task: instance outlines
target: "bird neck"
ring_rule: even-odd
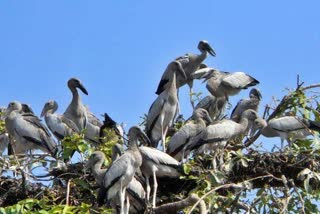
[[[102,185],[102,183],[104,176],[106,172],[106,169],[101,169],[101,168],[103,164],[104,160],[99,160],[98,162],[93,165],[92,169],[92,173],[96,181],[99,185]]]
[[[242,126],[240,126],[241,132],[242,132],[246,130],[248,128],[249,122],[248,118],[244,117],[243,116],[240,120],[239,124]]]
[[[196,63],[194,64],[199,64],[200,65],[206,58],[208,54],[207,51],[203,50],[199,50],[201,51],[201,55],[200,53],[196,59]]]
[[[76,88],[74,87],[69,87],[72,93],[72,99],[71,103],[74,105],[79,105],[81,102],[81,98]]]
[[[176,82],[176,72],[175,71],[172,73],[172,77],[170,82],[170,86],[168,88],[169,91],[174,90],[178,87],[175,86],[177,85]]]

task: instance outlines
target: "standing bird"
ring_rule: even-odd
[[[178,111],[178,101],[176,79],[176,73],[186,78],[186,75],[184,71],[180,62],[178,61],[174,61],[169,64],[168,68],[170,72],[171,77],[169,82],[166,86],[166,88],[157,98],[152,104],[149,110],[146,123],[146,132],[152,143],[152,146],[156,148],[160,140],[162,141],[163,151],[165,151],[165,140],[166,136],[169,126],[171,126]]]
[[[179,88],[184,85],[188,83],[190,90],[190,100],[193,107],[194,107],[193,101],[192,98],[192,93],[193,82],[192,73],[193,73],[199,68],[202,63],[206,58],[208,54],[208,53],[213,56],[217,56],[215,52],[212,48],[207,41],[203,40],[201,41],[200,41],[198,45],[198,49],[200,50],[201,54],[197,55],[195,54],[189,53],[183,56],[177,58],[175,61],[178,61],[182,66],[184,70],[187,77],[186,79],[183,75],[177,75],[177,88]],[[172,69],[168,66],[162,76],[156,92],[156,94],[160,95],[166,88],[166,84],[169,82],[172,75]]]
[[[151,192],[149,179],[152,175],[153,179],[153,196],[152,207],[155,208],[156,206],[156,196],[158,184],[157,181],[157,177],[165,177],[176,178],[180,176],[182,171],[181,166],[178,161],[166,153],[161,151],[154,148],[144,146],[140,146],[140,151],[142,156],[143,162],[142,160],[141,170],[146,179],[147,202],[150,198],[150,192]]]
[[[297,117],[295,116],[283,116],[285,117],[274,118],[267,122],[260,118],[254,121],[254,125],[259,128],[262,135],[266,137],[281,137],[281,150],[285,139],[288,143],[291,147],[291,143],[298,139],[304,139],[308,136],[312,134],[311,130],[320,132],[320,122]]]
[[[167,153],[176,159],[176,160],[181,161],[183,156],[183,150],[184,146],[188,143],[190,139],[198,134],[206,128],[207,124],[213,123],[208,113],[205,109],[200,108],[196,108],[198,109],[194,110],[192,118],[193,120],[188,122],[179,129],[171,138],[168,144],[168,146]]]
[[[9,104],[6,113],[5,125],[10,137],[14,139],[13,145],[12,146],[16,154],[25,154],[29,150],[39,149],[45,152],[49,153],[53,156],[55,156],[57,152],[57,146],[51,135],[48,130],[40,121],[40,119],[33,114],[29,113],[21,113],[22,109],[21,103],[15,101],[10,103]]]
[[[59,141],[63,140],[66,136],[71,136],[76,133],[80,132],[77,126],[74,122],[63,115],[62,115],[55,113],[57,111],[58,107],[58,106],[57,102],[53,100],[48,100],[50,101],[46,102],[41,113],[41,117],[44,117],[47,125],[50,130]]]
[[[71,78],[68,82],[68,86],[72,94],[72,100],[63,115],[67,118],[73,121],[77,126],[80,131],[81,131],[87,127],[87,122],[88,124],[87,117],[87,111],[86,107],[82,104],[81,98],[77,90],[78,87],[84,94],[88,95],[88,92],[79,79],[75,78]]]
[[[242,89],[246,89],[257,84],[259,84],[259,81],[247,74],[243,72],[236,72],[232,73],[226,72],[222,72],[216,69],[212,68],[207,72],[206,71],[202,77],[206,79],[203,81],[207,81],[206,87],[211,94],[216,97],[225,97],[227,101],[229,96],[232,96],[238,94]]]
[[[200,102],[196,105],[195,109],[202,108],[208,111],[208,112],[210,116],[213,121],[221,120],[225,115],[224,114],[226,110],[227,104],[227,99],[226,101],[225,97],[219,97],[217,98],[212,95],[208,95],[199,101]]]
[[[227,119],[220,121],[208,126],[202,133],[196,136],[192,139],[190,141],[186,147],[185,151],[190,151],[198,149],[198,153],[208,152],[212,152],[214,155],[214,160],[220,156],[220,164],[224,163],[223,162],[223,157],[221,153],[223,154],[223,150],[227,143],[227,141],[242,134],[246,133],[250,121],[253,121],[258,118],[257,114],[254,110],[248,109],[242,113],[241,119],[240,119],[239,123]]]
[[[129,139],[129,149],[121,156],[112,163],[106,172],[103,179],[102,185],[99,191],[99,196],[98,201],[99,205],[103,204],[105,199],[108,201],[118,196],[120,200],[121,209],[121,213],[124,213],[124,205],[126,189],[131,181],[137,169],[141,166],[142,162],[142,158],[137,144],[139,139],[145,139],[147,138],[140,128],[136,126],[130,128],[128,135]],[[126,206],[126,210],[128,213],[129,208]],[[127,206],[129,206],[128,202]]]

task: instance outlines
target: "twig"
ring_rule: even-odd
[[[293,180],[293,179],[288,180],[290,181],[291,185],[292,185],[294,190],[297,194],[300,200],[302,208],[301,206],[301,212],[304,214],[305,214],[305,207],[304,200],[298,190]]]
[[[66,206],[69,206],[69,202],[70,190],[71,180],[73,179],[69,179],[67,185],[67,189],[66,202]]]

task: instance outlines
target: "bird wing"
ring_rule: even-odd
[[[249,75],[242,72],[234,72],[236,73],[231,73],[227,75],[223,78],[222,83],[223,84],[230,87],[238,89],[245,89],[251,86],[253,86],[259,83],[259,81]]]
[[[202,108],[208,110],[213,103],[214,105],[214,103],[216,99],[214,96],[210,95],[207,96],[199,101],[200,102],[196,105],[195,109]]]
[[[296,117],[292,116],[285,116],[283,117],[271,119],[268,123],[268,126],[273,129],[277,131],[284,132],[299,131],[297,130],[305,129],[306,127],[302,121]]]
[[[179,162],[172,157],[170,155],[159,150],[158,149],[149,147],[142,146],[139,148],[142,156],[144,160],[149,160],[157,164],[161,164],[171,166],[179,166]]]
[[[97,126],[101,127],[103,124],[100,120],[100,119],[95,116],[92,112],[88,110],[88,107],[87,110],[87,114],[88,122],[96,126]]]
[[[61,121],[62,122],[74,132],[77,133],[81,132],[80,131],[75,123],[71,120],[63,115],[59,115],[58,117]]]
[[[51,137],[51,135],[47,127],[44,126],[44,124],[42,124],[40,119],[36,116],[34,114],[30,114],[26,113],[28,114],[21,114],[22,118],[26,121],[31,125],[44,131],[48,137]]]
[[[157,98],[152,104],[149,110],[147,118],[146,129],[147,134],[150,138],[151,135],[151,132],[159,116],[160,115],[164,105],[165,105],[166,100],[164,97],[164,93],[161,93]]]

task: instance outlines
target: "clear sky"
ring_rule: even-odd
[[[85,0],[53,1],[33,0],[23,1],[1,0],[0,5],[0,105],[5,106],[13,99],[30,104],[38,115],[47,99],[55,99],[59,104],[58,112],[63,113],[70,101],[71,95],[66,85],[67,81],[70,77],[79,77],[89,92],[89,96],[82,95],[83,101],[97,115],[107,112],[117,121],[127,124],[126,129],[141,122],[140,116],[148,112],[149,107],[156,97],[154,93],[162,74],[168,63],[177,57],[189,52],[198,53],[197,45],[200,40],[207,40],[217,53],[216,58],[209,56],[205,62],[210,66],[230,72],[245,71],[262,82],[259,86],[264,98],[263,105],[271,102],[273,96],[282,97],[285,87],[295,88],[296,75],[300,74],[302,80],[309,84],[320,82],[320,0],[300,1],[218,1],[212,0],[200,1],[172,1],[168,0],[156,1],[91,1]],[[185,85],[180,91],[182,113],[187,117],[192,113],[188,98],[188,89]],[[206,95],[205,85],[198,82],[195,90]],[[249,93],[246,91],[231,99],[233,103]]]

